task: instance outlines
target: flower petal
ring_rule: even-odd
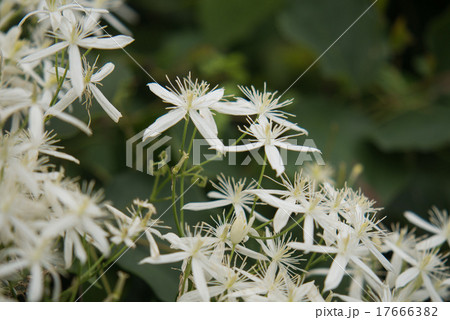
[[[78,46],[74,45],[70,45],[68,49],[69,57],[69,65],[71,76],[71,82],[77,96],[81,96],[84,90],[85,84],[84,85],[83,70],[81,60],[80,52]]]
[[[425,230],[431,233],[439,233],[440,231],[439,229],[420,217],[416,214],[410,211],[406,211],[404,214],[405,218],[411,223],[419,227],[420,228]]]
[[[114,70],[115,66],[113,63],[109,62],[108,62],[100,69],[94,74],[92,75],[91,80],[93,82],[99,82],[101,81],[110,74]]]
[[[224,93],[224,89],[220,88],[212,91],[202,96],[201,96],[193,101],[193,107],[197,109],[206,108],[212,107],[215,104],[223,97]]]
[[[85,48],[108,49],[116,49],[123,48],[128,45],[134,41],[134,39],[128,36],[120,35],[119,36],[107,37],[103,38],[97,37],[90,37],[83,39],[79,40],[77,44],[81,47]]]
[[[149,257],[145,258],[138,263],[141,264],[146,263],[153,264],[162,264],[178,262],[183,260],[187,258],[188,254],[185,252],[174,252],[176,253],[165,254],[152,257]]]
[[[64,40],[63,42],[59,42],[48,47],[43,49],[39,49],[38,51],[28,56],[21,60],[22,63],[28,63],[45,58],[46,57],[54,54],[60,51],[65,48],[70,44]]]
[[[328,291],[333,289],[337,287],[340,283],[345,273],[345,270],[348,263],[348,258],[342,255],[338,254],[334,259],[334,260],[331,266],[328,274],[325,280],[325,282],[324,291]]]
[[[191,110],[189,114],[194,124],[200,133],[209,145],[220,152],[224,149],[224,146],[222,142],[217,136],[218,135],[214,133],[214,128],[211,128],[205,120],[197,111]]]
[[[319,149],[311,147],[304,146],[294,145],[290,143],[286,142],[275,141],[274,144],[275,145],[281,148],[293,151],[302,152],[317,152],[321,153],[321,151]]]
[[[117,123],[122,115],[110,102],[96,86],[92,84],[89,84],[89,88],[97,101],[104,110],[113,121]]]
[[[399,275],[396,280],[395,284],[397,288],[401,288],[403,287],[413,280],[419,275],[419,271],[417,268],[413,267],[408,269]]]
[[[163,102],[164,102],[175,105],[176,106],[180,106],[180,107],[184,106],[184,101],[176,95],[163,87],[157,83],[148,83],[147,85],[152,92],[163,100]]]
[[[228,200],[214,200],[216,201],[202,202],[195,202],[189,203],[183,206],[183,209],[186,210],[198,211],[211,209],[213,208],[217,208],[226,206],[231,204],[232,203]]]
[[[210,300],[209,293],[205,277],[204,271],[202,265],[197,259],[193,258],[192,261],[192,267],[193,281],[203,301],[208,301]]]
[[[283,160],[280,153],[276,147],[272,145],[265,145],[265,152],[267,156],[267,158],[272,168],[276,171],[276,175],[279,176],[283,173],[285,169],[284,165]]]
[[[180,121],[186,115],[186,111],[181,108],[177,108],[172,110],[156,119],[154,123],[145,130],[143,139],[152,138],[157,136]]]

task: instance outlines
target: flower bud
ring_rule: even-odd
[[[247,226],[245,219],[243,215],[238,215],[233,224],[230,231],[230,238],[233,244],[237,244],[241,242],[244,238],[247,232],[246,228]]]

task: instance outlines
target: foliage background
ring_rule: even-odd
[[[333,166],[340,176],[360,162],[365,169],[356,184],[367,196],[376,200],[388,224],[398,221],[405,223],[401,213],[409,209],[425,216],[430,206],[450,209],[450,58],[450,4],[444,0],[431,1],[379,0],[375,6],[298,82],[283,97],[296,99],[287,110],[296,115],[298,123],[309,131],[309,135],[323,152],[324,160]],[[226,0],[131,0],[127,3],[138,13],[140,20],[130,27],[136,40],[126,51],[159,83],[167,84],[165,77],[185,76],[190,72],[197,78],[225,87],[228,94],[239,94],[236,85],[252,85],[261,90],[265,81],[269,90],[284,91],[372,2],[364,0]],[[62,139],[67,151],[80,159],[81,167],[65,163],[69,175],[97,181],[97,187],[105,189],[105,195],[120,209],[125,209],[135,197],[148,198],[154,178],[125,166],[125,141],[146,127],[165,112],[165,105],[145,87],[151,80],[123,51],[109,53],[105,59],[116,64],[115,72],[104,82],[104,92],[124,116],[117,126],[95,104],[90,111],[94,136],[88,137],[54,120],[52,125]],[[124,291],[124,300],[140,301],[171,300],[175,298],[179,272],[169,266],[140,266],[135,263],[148,254],[148,247],[140,246],[135,250],[131,250],[106,274],[114,282],[119,268],[131,274]],[[206,167],[205,174],[212,178],[220,172],[237,177],[257,175],[258,169],[255,165],[229,167],[217,162]],[[230,138],[238,120],[230,117],[218,117],[219,135]],[[188,192],[187,201],[205,200],[205,190],[195,186]],[[187,213],[189,221],[208,220],[209,213]],[[169,200],[156,203],[159,215],[170,206]],[[98,300],[96,287],[85,295],[85,300]],[[182,124],[172,128],[171,137],[181,137]],[[74,108],[81,118],[89,119],[85,108]],[[172,217],[169,213],[162,218],[170,226]],[[174,138],[172,144],[175,151],[181,143]],[[291,173],[299,169],[292,166],[287,169]]]

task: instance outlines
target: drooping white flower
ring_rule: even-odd
[[[435,206],[430,211],[430,222],[428,222],[423,219],[416,214],[410,211],[405,212],[405,216],[408,221],[422,229],[435,235],[423,240],[417,244],[416,248],[419,250],[425,250],[433,248],[438,246],[446,241],[450,246],[450,220],[446,210],[439,211]]]
[[[115,68],[114,63],[107,63],[96,72],[94,72],[96,68],[95,63],[92,67],[85,63],[85,67],[83,71],[83,88],[82,92],[86,94],[88,103],[91,103],[91,97],[92,95],[103,109],[113,121],[118,122],[122,115],[103,94],[98,87],[101,83],[100,82],[110,74]],[[75,88],[71,88],[58,102],[58,103],[48,109],[46,115],[58,116],[80,96]],[[66,77],[70,79],[72,78],[72,73],[68,71]]]
[[[78,19],[70,10],[64,10],[60,27],[56,33],[55,38],[63,40],[43,49],[39,49],[34,53],[22,59],[22,63],[28,63],[45,58],[62,50],[68,47],[69,67],[71,75],[71,82],[77,96],[81,95],[85,88],[84,83],[82,63],[81,56],[79,48],[92,49],[116,49],[123,48],[135,40],[130,37],[121,35],[112,37],[108,36],[92,36],[92,33],[99,29],[96,15],[90,14]]]
[[[199,132],[207,142],[217,150],[222,150],[224,144],[217,138],[217,127],[211,111],[211,107],[221,100],[224,94],[224,89],[214,89],[209,92],[209,84],[203,81],[199,82],[197,79],[193,81],[190,75],[182,80],[177,77],[176,82],[178,88],[173,87],[167,89],[156,83],[149,83],[148,86],[151,91],[165,102],[171,104],[170,111],[166,114],[160,117],[144,131],[144,139],[155,137],[174,125],[187,116],[192,120]]]
[[[260,118],[258,122],[251,123],[250,127],[246,128],[245,134],[246,133],[254,138],[251,143],[243,145],[229,146],[224,147],[224,152],[243,152],[261,148],[263,147],[268,160],[271,166],[276,172],[277,176],[279,176],[285,171],[284,163],[278,148],[299,152],[321,152],[317,148],[302,146],[292,144],[286,141],[290,138],[297,136],[299,134],[288,136],[282,136],[290,129],[281,125],[274,125],[270,120],[270,122],[265,119]]]

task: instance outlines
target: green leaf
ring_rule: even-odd
[[[270,19],[270,16],[278,6],[280,2],[279,0],[229,0],[225,1],[221,0],[204,0],[199,2],[199,20],[205,36],[207,40],[216,45],[224,47],[229,46],[249,36],[258,26],[262,22],[266,19]]]
[[[413,150],[420,151],[430,151],[448,144],[450,140],[449,120],[450,118],[450,108],[439,106],[424,108],[408,112],[380,126],[377,130],[373,131],[372,138],[378,147],[385,151],[409,151]]]
[[[372,82],[387,56],[387,40],[383,33],[382,19],[375,5],[344,35],[333,46],[321,59],[319,64],[325,75],[347,81],[355,86],[364,86]],[[319,56],[369,7],[372,1],[348,0],[337,1],[333,0],[306,0],[302,1],[294,1],[280,16],[280,25],[282,31],[288,39],[301,44],[313,51]]]
[[[450,10],[448,10],[436,19],[430,24],[426,38],[429,45],[430,49],[434,56],[438,70],[446,70],[450,69],[450,58],[449,60],[450,52],[449,39],[448,35],[450,34]]]

